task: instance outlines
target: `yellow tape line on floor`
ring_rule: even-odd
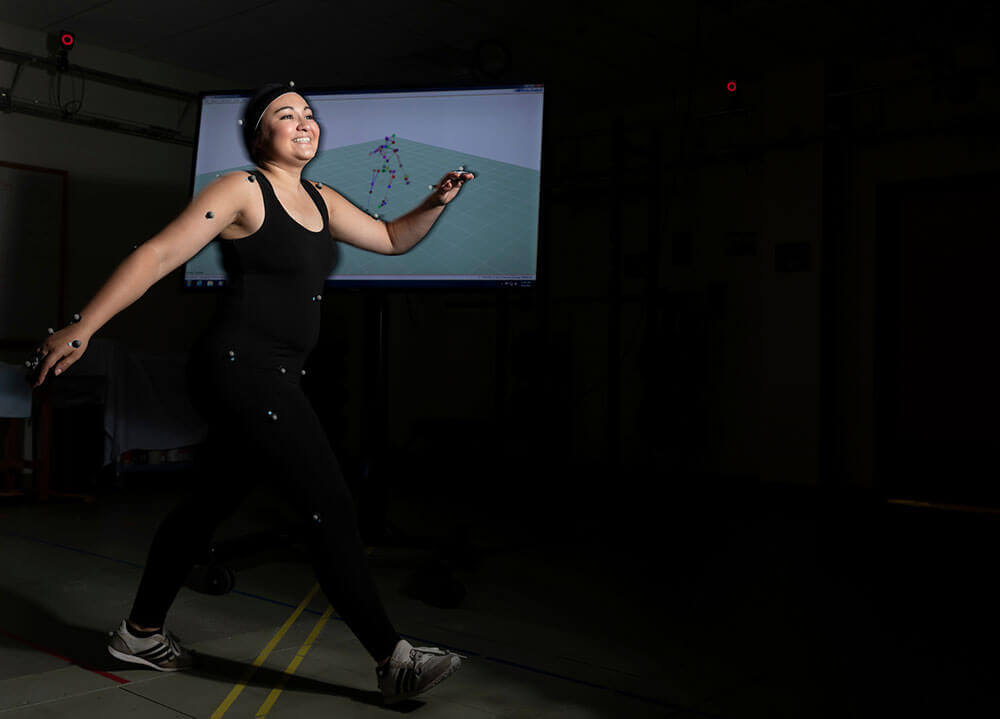
[[[318,620],[307,638],[285,670],[284,674],[259,709],[255,717],[259,718],[266,717],[284,689],[289,677],[294,674],[311,647],[319,635],[333,611],[333,606],[328,606],[326,610]]]
[[[250,678],[266,659],[287,632],[293,625],[302,612],[306,609],[320,588],[317,582],[302,601],[258,656],[237,685],[232,689],[227,697],[211,715],[211,719],[221,719],[242,692]]]
[[[284,674],[259,709],[256,715],[256,719],[266,717],[284,689],[290,676],[294,675],[302,661],[317,638],[333,612],[333,608],[331,604],[318,620],[307,638],[285,670]],[[374,548],[369,546],[365,550],[367,555],[371,556]]]

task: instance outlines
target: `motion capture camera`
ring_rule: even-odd
[[[76,43],[75,33],[67,30],[60,30],[57,32],[49,33],[47,37],[47,48],[50,55],[55,59],[58,72],[66,72],[68,69],[68,53],[72,50]]]

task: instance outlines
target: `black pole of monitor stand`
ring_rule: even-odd
[[[451,563],[466,550],[460,541],[456,550],[448,543],[442,544],[439,538],[420,536],[405,536],[388,521],[386,509],[389,490],[388,433],[388,328],[389,310],[386,292],[376,290],[364,295],[364,330],[362,417],[362,475],[360,479],[359,522],[363,541],[370,546],[403,546],[431,551],[431,556],[425,556],[398,589],[404,596],[419,599],[438,608],[453,608],[459,606],[466,594],[465,585],[453,575]]]
[[[393,531],[388,524],[386,514],[388,487],[387,446],[388,422],[387,390],[388,376],[388,303],[385,291],[377,289],[364,293],[363,318],[362,386],[362,421],[360,494],[358,498],[359,522],[363,538],[370,544],[382,544],[392,540]]]

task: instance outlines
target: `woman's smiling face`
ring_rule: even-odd
[[[297,164],[304,164],[313,158],[317,150],[319,135],[319,127],[305,99],[297,93],[291,92],[281,95],[269,104],[261,120],[261,128],[256,143],[261,160],[281,160]]]

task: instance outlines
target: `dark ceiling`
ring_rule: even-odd
[[[81,42],[225,78],[233,89],[254,87],[262,82],[290,79],[310,87],[403,86],[431,82],[551,82],[551,78],[582,88],[610,80],[644,89],[667,83],[699,82],[696,75],[739,70],[745,74],[822,58],[849,63],[865,57],[927,53],[933,60],[967,38],[994,45],[1000,10],[984,0],[961,0],[932,4],[846,0],[691,0],[651,3],[640,0],[491,0],[382,0],[377,3],[347,3],[316,0],[173,0],[168,4],[139,0],[0,0],[0,22],[41,31],[74,30]]]
[[[344,3],[315,0],[172,0],[168,4],[135,0],[54,0],[31,2],[0,0],[0,22],[41,31],[73,30],[80,43],[89,43],[109,49],[230,79],[236,86],[253,86],[269,79],[294,79],[302,85],[350,86],[393,79],[403,84],[418,77],[454,81],[501,70],[505,48],[538,31],[537,25],[523,19],[539,17],[537,4],[519,0],[500,2],[460,2],[456,0],[381,0],[377,3]]]

